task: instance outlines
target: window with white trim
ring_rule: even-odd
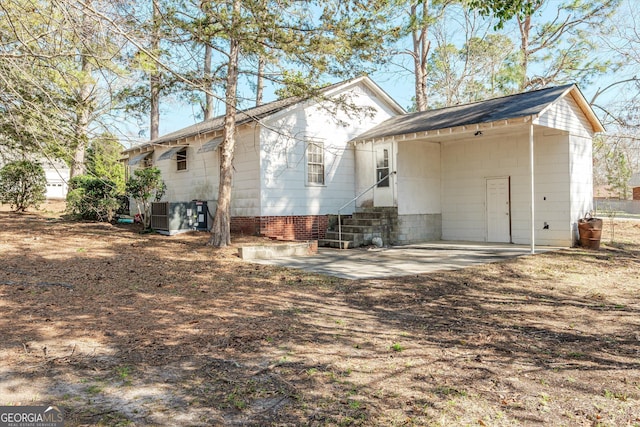
[[[181,150],[176,153],[177,169],[179,171],[187,170],[187,150],[186,148],[182,150]]]
[[[324,185],[325,181],[324,168],[324,144],[321,142],[309,142],[307,145],[307,183],[314,185]]]

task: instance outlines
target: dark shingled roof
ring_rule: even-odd
[[[354,141],[362,141],[391,136],[401,135],[452,128],[467,125],[486,123],[535,115],[541,112],[549,105],[555,101],[575,85],[569,84],[561,86],[512,95],[473,103],[408,114],[391,118],[355,138]]]

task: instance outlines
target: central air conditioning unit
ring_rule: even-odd
[[[208,231],[209,215],[206,201],[192,201],[190,202],[155,202],[151,204],[151,227],[160,234],[171,235],[195,230],[204,231]]]

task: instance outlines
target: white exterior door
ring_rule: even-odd
[[[486,197],[487,219],[487,242],[511,242],[510,219],[510,209],[509,178],[492,178],[486,180]]]
[[[395,157],[393,151],[393,147],[391,143],[375,145],[374,158],[375,181],[377,183],[373,190],[374,194],[374,206],[378,207],[395,206]]]

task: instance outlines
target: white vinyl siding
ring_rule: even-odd
[[[354,150],[349,141],[374,126],[396,114],[382,100],[372,94],[363,83],[346,88],[335,96],[347,96],[352,103],[373,113],[357,115],[329,105],[321,106],[314,102],[308,102],[297,105],[295,109],[279,113],[268,119],[261,131],[260,141],[261,203],[261,215],[314,215],[335,214],[340,207],[355,197],[355,171]],[[324,185],[309,185],[307,147],[307,143],[312,141],[322,143],[323,153]],[[352,212],[355,205],[344,208],[342,212]],[[348,122],[350,126],[344,126],[343,122]]]
[[[571,197],[570,206],[573,235],[574,239],[578,240],[577,225],[578,219],[584,218],[587,213],[593,209],[593,186],[592,139],[588,137],[575,136],[571,135],[569,144],[570,162],[569,169],[571,186],[570,187],[570,195]]]
[[[512,242],[518,244],[530,244],[530,205],[531,201],[529,161],[528,127],[524,126],[510,134],[505,134],[494,137],[472,138],[443,144],[442,149],[442,239],[450,240],[486,241],[486,179],[496,177],[510,177],[511,216]],[[537,244],[570,246],[572,242],[570,208],[569,155],[569,135],[559,132],[545,136],[545,128],[536,127],[534,134],[535,172],[535,231]],[[544,230],[545,222],[550,226]]]
[[[398,211],[399,215],[416,214],[441,214],[441,169],[440,158],[441,146],[437,143],[411,141],[413,142],[399,142],[398,147],[398,170],[397,176],[398,182]]]
[[[188,163],[188,171],[177,171],[177,159],[171,159],[153,162],[160,169],[162,178],[167,185],[167,190],[162,200],[166,201],[179,202],[195,200],[212,201],[217,200],[217,191],[219,179],[218,160],[218,150],[199,154],[196,153],[201,145],[199,141],[194,141],[191,146],[186,148]],[[152,156],[155,160],[167,150],[157,149]]]
[[[444,240],[481,242],[487,240],[487,179],[509,178],[510,222],[512,242],[518,244],[531,244],[531,182],[529,144],[530,117],[481,125],[482,131],[460,128],[431,132],[423,137],[417,134],[385,137],[382,141],[359,143],[356,147],[356,183],[359,193],[376,183],[376,146],[391,142],[397,143],[397,174],[399,227],[400,241],[412,241],[415,235],[427,239],[440,237]],[[533,225],[537,245],[570,246],[575,242],[576,222],[592,207],[592,145],[593,127],[570,93],[556,101],[533,122],[534,128],[535,221]],[[374,198],[364,195],[357,202],[362,207],[375,205]],[[427,230],[422,237],[417,230],[419,226]],[[440,225],[442,233],[438,236],[437,229]]]
[[[252,126],[242,128],[237,137],[233,165],[233,183],[231,205],[231,216],[260,216],[260,152],[259,147],[260,129]]]
[[[567,131],[573,135],[586,136],[591,137],[593,134],[591,125],[574,99],[569,95],[557,101],[533,123],[550,128],[559,129]]]

